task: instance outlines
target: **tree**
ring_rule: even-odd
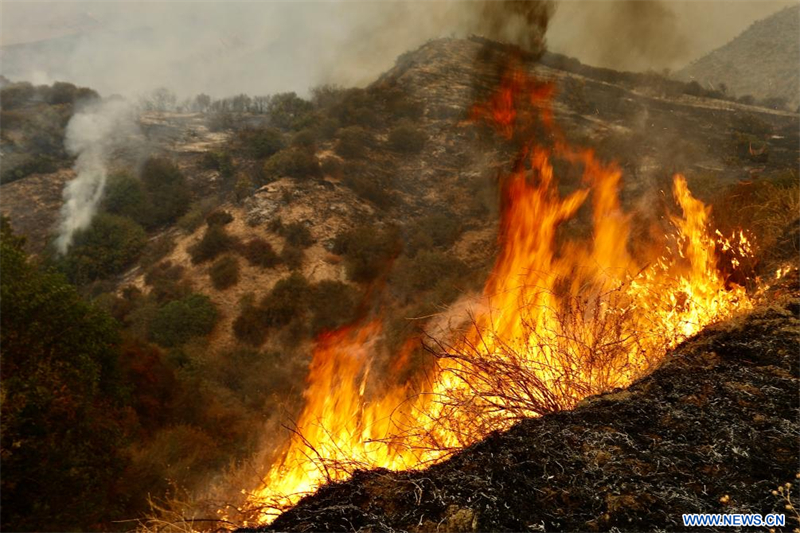
[[[151,211],[147,227],[157,227],[173,222],[187,211],[190,201],[190,194],[188,185],[185,178],[178,167],[167,159],[154,157],[147,160],[142,167],[141,177],[151,201]]]
[[[283,138],[283,134],[277,128],[264,128],[260,129],[246,129],[239,132],[238,137],[239,142],[244,150],[250,157],[261,159],[270,157],[284,148],[286,144]]]
[[[28,261],[18,238],[13,237],[5,220],[0,231],[0,301],[3,311],[0,315],[0,346],[2,350],[2,429],[0,433],[2,472],[0,496],[3,529],[11,531],[42,530],[70,531],[97,527],[103,522],[119,516],[124,498],[117,483],[126,464],[121,452],[125,431],[123,413],[126,391],[118,372],[118,334],[115,321],[105,313],[83,301],[62,276],[50,271],[41,270]]]
[[[175,110],[177,99],[175,93],[164,87],[160,87],[152,91],[149,101],[149,108],[152,110],[162,112]]]
[[[195,293],[190,295],[183,299],[170,302],[158,310],[150,325],[150,336],[152,340],[164,347],[173,347],[184,343],[194,337],[206,335],[211,332],[218,319],[217,309],[207,296]]]
[[[209,95],[202,93],[196,96],[192,105],[192,109],[197,112],[205,113],[208,109],[211,104],[211,99]]]
[[[296,147],[293,147],[282,150],[268,159],[264,165],[264,174],[270,178],[277,179],[282,177],[305,178],[310,178],[321,177],[322,174],[320,164],[313,151],[305,148]]]
[[[109,213],[130,218],[140,224],[146,225],[149,221],[151,207],[148,196],[141,181],[127,173],[119,173],[109,176],[102,207]]]
[[[312,112],[314,107],[312,103],[298,97],[296,93],[292,92],[274,94],[267,105],[267,113],[271,122],[274,126],[284,130],[292,130],[302,126],[302,119]]]
[[[115,215],[101,213],[96,216],[89,228],[76,232],[73,244],[67,254],[56,261],[59,267],[74,284],[81,285],[120,273],[137,259],[147,242],[147,237],[142,227],[132,220]]]

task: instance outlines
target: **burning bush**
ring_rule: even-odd
[[[511,69],[504,77],[496,92],[472,110],[472,118],[486,120],[498,135],[520,148],[511,171],[500,179],[502,195],[498,258],[468,321],[432,333],[426,344],[438,363],[427,376],[375,390],[366,378],[382,348],[385,316],[362,320],[317,338],[305,393],[306,401],[294,434],[264,477],[264,484],[249,497],[268,521],[268,512],[296,501],[300,493],[329,481],[344,479],[356,469],[377,467],[406,469],[425,466],[498,430],[507,429],[517,420],[572,407],[585,396],[628,384],[650,370],[673,347],[712,322],[751,306],[743,287],[728,282],[717,267],[717,246],[735,247],[745,256],[749,250],[746,238],[730,241],[709,232],[709,208],[692,196],[682,175],[674,175],[672,193],[681,215],[669,216],[673,228],[662,248],[648,249],[645,257],[633,257],[629,249],[631,215],[623,211],[619,197],[621,169],[598,160],[592,150],[571,147],[555,127],[550,106],[554,85],[531,78],[525,71]],[[397,253],[396,232],[363,227],[338,235],[333,251],[344,254],[349,277],[360,282],[377,278]],[[398,261],[398,275],[405,275],[409,290],[430,289],[431,282],[460,268],[441,252],[421,250],[412,262]],[[583,204],[592,230],[576,236],[559,234],[559,227],[578,216]],[[416,342],[412,336],[392,361],[392,370],[399,374],[411,361]],[[562,167],[575,168],[578,178],[564,195],[556,182]],[[550,131],[553,145],[532,144],[541,130]],[[447,242],[456,231],[439,235],[439,242]]]

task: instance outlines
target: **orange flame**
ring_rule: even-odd
[[[260,509],[262,522],[327,481],[344,479],[357,468],[418,469],[486,436],[488,432],[509,427],[517,419],[571,407],[586,396],[631,383],[658,363],[669,349],[711,323],[751,306],[743,287],[727,287],[717,267],[716,247],[736,248],[744,257],[751,249],[743,233],[730,240],[709,231],[709,208],[692,196],[682,175],[674,178],[673,195],[683,215],[670,217],[674,230],[665,251],[640,264],[629,252],[630,217],[618,202],[622,172],[616,165],[599,162],[592,151],[570,148],[555,131],[553,147],[523,146],[515,170],[502,180],[503,200],[500,236],[501,251],[482,294],[488,306],[473,313],[467,332],[454,339],[437,340],[438,367],[424,386],[408,384],[376,390],[369,382],[370,366],[378,349],[382,326],[379,319],[357,324],[323,336],[316,342],[305,395],[306,402],[295,431],[270,468],[261,487],[248,495],[249,502]],[[473,110],[473,117],[486,120],[508,139],[537,120],[554,131],[549,103],[554,88],[514,69],[504,78],[496,94]],[[558,233],[561,225],[574,217],[591,196],[593,234],[589,240],[569,240]],[[559,193],[552,163],[555,156],[583,170],[582,186],[564,197]]]

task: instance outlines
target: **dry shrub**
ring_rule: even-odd
[[[214,259],[219,255],[232,249],[236,245],[236,240],[227,233],[223,226],[214,224],[208,226],[202,239],[188,249],[193,264],[199,264]]]
[[[237,284],[239,280],[239,263],[235,256],[227,255],[216,260],[209,270],[209,274],[213,286],[218,290],[224,290]]]
[[[739,229],[745,229],[750,234],[754,236],[761,260],[767,269],[773,269],[779,263],[795,258],[800,251],[800,182],[796,171],[790,171],[771,179],[762,179],[739,183],[726,190],[714,204],[714,218],[718,226],[727,234]]]
[[[252,265],[264,268],[272,268],[276,266],[280,263],[280,258],[269,243],[265,240],[261,238],[253,238],[243,245],[240,251],[241,255]]]

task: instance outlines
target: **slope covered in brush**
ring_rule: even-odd
[[[278,518],[269,529],[280,531],[513,531],[682,530],[681,513],[787,513],[787,527],[798,518],[784,508],[786,501],[771,492],[795,477],[798,463],[797,435],[800,430],[797,390],[800,374],[795,350],[800,340],[800,289],[796,270],[770,293],[771,306],[759,308],[747,317],[711,328],[676,348],[658,370],[627,389],[585,399],[576,409],[523,421],[508,431],[492,435],[441,464],[418,472],[361,471],[349,481],[327,485]]]
[[[680,79],[697,81],[705,86],[725,84],[728,90],[739,97],[749,95],[758,99],[771,99],[776,108],[785,106],[795,111],[800,103],[800,71],[797,67],[800,62],[800,6],[794,6],[782,10],[762,20],[756,22],[740,35],[728,43],[694,62],[677,73]]]

